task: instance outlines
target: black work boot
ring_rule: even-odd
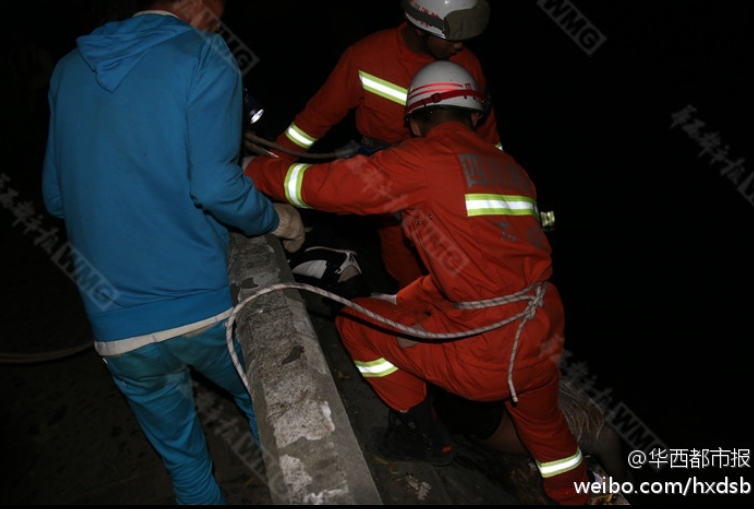
[[[405,412],[399,412],[391,409],[389,413],[388,429],[379,447],[379,451],[386,459],[407,461],[411,460],[426,461],[437,466],[447,465],[453,461],[454,448],[448,434],[440,422],[435,418],[429,399],[425,399],[423,402]]]

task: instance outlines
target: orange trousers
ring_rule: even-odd
[[[349,308],[344,308],[335,323],[345,347],[356,363],[393,366],[382,373],[375,373],[364,377],[382,400],[393,410],[404,411],[418,404],[426,398],[428,382],[468,399],[490,400],[507,398],[506,406],[516,426],[520,438],[534,459],[544,464],[571,457],[580,451],[558,406],[560,369],[557,364],[549,359],[531,366],[514,369],[513,379],[519,401],[513,404],[506,381],[505,367],[493,371],[468,364],[459,365],[457,341],[441,343],[421,342],[413,347],[401,348],[398,344],[395,331]],[[566,472],[543,479],[545,491],[550,498],[561,504],[585,504],[589,494],[576,493],[575,482],[588,482],[584,460],[579,464]],[[381,316],[403,325],[412,326],[428,315],[397,306],[387,301],[366,297],[353,301]]]

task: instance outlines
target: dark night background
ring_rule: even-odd
[[[598,387],[611,390],[613,403],[623,402],[666,447],[681,449],[750,449],[754,446],[751,385],[754,300],[754,180],[744,193],[722,172],[727,164],[715,160],[679,125],[671,129],[672,115],[690,104],[696,109],[693,117],[705,123],[702,133],[717,133],[730,161],[744,159],[739,183],[754,174],[752,115],[754,7],[746,1],[571,1],[607,39],[590,57],[534,0],[492,0],[492,19],[486,33],[466,45],[479,56],[488,78],[504,147],[528,170],[540,192],[540,205],[556,210],[557,228],[551,234],[556,282],[561,290],[567,313],[566,349],[587,366]],[[250,92],[265,105],[266,113],[258,132],[271,138],[280,133],[319,87],[345,47],[371,32],[396,25],[403,18],[397,1],[268,2],[229,0],[224,22],[261,60],[243,78]],[[32,0],[23,2],[2,1],[2,173],[8,177],[7,184],[40,213],[44,212],[39,183],[46,131],[46,85],[53,63],[73,47],[75,37],[93,30],[100,22],[124,14],[117,2]],[[50,261],[6,206],[0,214],[3,250],[2,279],[2,350],[16,353],[39,350],[40,345],[73,346],[91,338],[74,286]],[[750,469],[708,469],[646,474],[649,481],[696,475],[712,481],[741,476],[754,483]],[[345,143],[354,135],[347,121],[314,147],[324,150]],[[743,496],[713,497],[717,503],[741,503]],[[46,215],[45,225],[63,227]]]

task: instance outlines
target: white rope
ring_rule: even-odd
[[[347,306],[379,322],[390,326],[413,337],[428,339],[451,341],[490,331],[521,319],[513,344],[508,370],[508,386],[514,403],[518,401],[512,378],[513,367],[521,333],[526,322],[535,316],[537,306],[541,307],[546,285],[539,283],[531,286],[515,294],[499,298],[455,304],[456,309],[480,309],[525,300],[531,301],[524,311],[506,319],[484,327],[463,332],[449,333],[434,333],[406,326],[390,320],[375,313],[338,295],[309,284],[294,282],[276,284],[260,289],[235,306],[225,324],[227,348],[237,372],[249,394],[251,393],[247,377],[236,352],[233,340],[233,327],[236,317],[243,307],[251,301],[263,295],[277,290],[290,289],[306,290],[331,299]],[[61,359],[91,348],[95,344],[91,342],[65,350],[38,354],[0,354],[0,363],[26,364]],[[536,288],[536,296],[527,295]]]
[[[509,364],[508,373],[508,384],[514,403],[518,400],[512,380],[513,365],[518,346],[520,335],[526,322],[535,316],[536,308],[542,306],[542,301],[545,291],[545,283],[538,283],[509,296],[486,300],[454,304],[459,309],[478,309],[526,300],[531,301],[525,310],[511,317],[484,327],[461,332],[449,333],[435,333],[424,330],[406,326],[388,319],[375,313],[336,294],[312,285],[296,282],[287,282],[274,284],[256,291],[235,306],[225,324],[227,345],[235,366],[246,388],[250,391],[246,375],[237,357],[233,343],[233,327],[238,313],[251,301],[265,294],[280,290],[289,289],[305,290],[328,298],[345,305],[379,322],[390,326],[413,337],[440,340],[456,340],[494,330],[522,318],[516,334]],[[534,296],[527,294],[533,290],[537,290]]]
[[[517,403],[518,399],[513,382],[513,368],[519,342],[520,336],[527,321],[535,317],[536,312],[536,308],[543,306],[543,299],[546,288],[546,283],[536,283],[517,293],[502,297],[478,301],[458,303],[453,306],[459,309],[479,309],[511,303],[529,299],[530,303],[524,311],[517,316],[523,315],[515,337],[508,368],[508,386],[513,402]],[[533,297],[529,294],[532,290],[536,290],[536,295]]]

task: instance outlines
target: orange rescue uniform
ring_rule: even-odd
[[[468,399],[482,401],[504,400],[515,423],[521,439],[539,465],[547,494],[560,503],[584,503],[588,495],[575,492],[574,482],[587,482],[586,469],[578,445],[558,407],[559,361],[564,345],[564,310],[556,287],[547,281],[552,272],[550,245],[541,228],[536,203],[536,191],[526,172],[509,156],[459,122],[449,122],[436,126],[423,138],[412,139],[372,155],[314,165],[257,157],[245,169],[262,192],[298,207],[308,207],[327,212],[366,215],[401,212],[404,231],[413,242],[429,273],[398,292],[395,304],[375,298],[360,298],[354,302],[398,323],[436,333],[466,332],[530,312],[506,325],[483,333],[453,341],[425,340],[410,348],[400,348],[395,336],[410,337],[348,308],[335,320],[341,338],[362,374],[388,406],[400,412],[416,405],[426,398],[427,381]],[[513,295],[528,288],[527,300],[477,309],[459,309],[459,304]]]
[[[360,40],[345,51],[324,84],[307,103],[305,109],[296,116],[288,129],[275,140],[284,147],[295,150],[307,150],[334,126],[344,119],[351,109],[355,111],[355,125],[361,135],[382,145],[392,145],[411,138],[410,131],[404,122],[406,95],[415,74],[426,65],[434,61],[432,56],[413,53],[406,47],[401,33],[409,25],[405,22],[396,28],[379,31]],[[378,220],[383,262],[388,273],[403,287],[426,272],[402,232],[398,223],[390,216],[381,216]],[[448,59],[461,65],[471,73],[481,90],[486,90],[487,83],[478,58],[469,50],[465,48]],[[501,148],[494,111],[490,108],[486,118],[477,132],[490,143]]]

